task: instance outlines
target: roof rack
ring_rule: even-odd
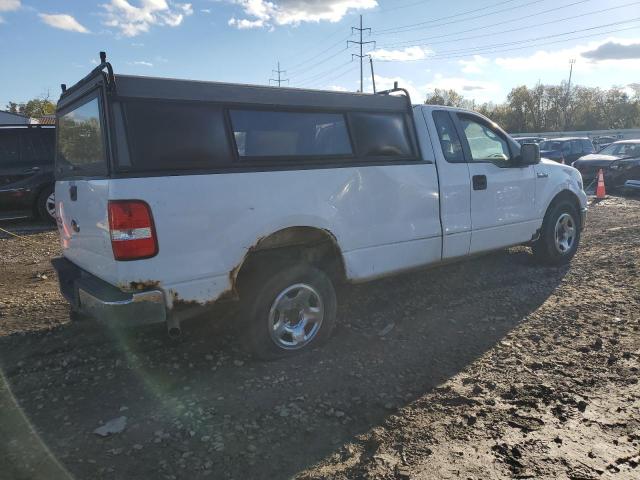
[[[66,84],[61,84],[61,89],[62,91],[61,98],[63,98],[82,85],[86,83],[97,74],[102,72],[106,67],[107,73],[107,90],[111,92],[115,92],[115,79],[112,67],[110,63],[106,61],[106,52],[100,50],[99,54],[100,60],[100,64],[94,68],[91,72],[71,87],[67,88]]]
[[[406,97],[410,106],[412,105],[411,98],[409,93],[407,89],[398,86],[398,81],[395,81],[392,89],[385,90],[377,92],[376,93],[376,94],[381,95],[388,95],[392,93],[399,92],[403,93]]]

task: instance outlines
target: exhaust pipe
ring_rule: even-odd
[[[180,321],[176,318],[174,316],[170,316],[167,320],[167,330],[168,336],[172,339],[178,339],[181,335]]]

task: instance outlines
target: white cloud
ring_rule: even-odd
[[[66,14],[39,14],[39,15],[43,22],[50,26],[54,28],[81,33],[89,33],[89,30],[79,23],[73,16]]]
[[[101,6],[106,10],[104,25],[118,29],[121,34],[127,37],[132,37],[148,31],[153,25],[175,27],[181,24],[185,17],[193,14],[193,9],[191,3],[176,3],[165,0],[139,0],[138,5],[134,5],[128,0],[112,0],[108,3]]]
[[[328,90],[340,92],[347,92],[348,90],[348,89],[342,86],[334,85],[333,85],[326,87]]]
[[[138,66],[153,67],[153,63],[146,61],[135,61],[127,63],[130,65]]]
[[[409,47],[402,50],[391,50],[379,49],[375,50],[370,53],[375,60],[404,62],[409,61],[421,60],[426,58],[433,53],[431,50],[417,46]]]
[[[0,0],[0,11],[6,12],[11,11],[15,11],[21,8],[21,1],[19,0]]]
[[[590,42],[586,44],[559,50],[539,50],[530,55],[514,57],[500,57],[495,59],[495,63],[502,68],[513,71],[556,71],[560,68],[566,69],[570,59],[576,59],[575,70],[589,72],[600,69],[609,69],[613,67],[628,70],[626,69],[640,70],[640,62],[633,58],[629,58],[629,54],[633,52],[634,47],[640,43],[640,38],[632,39],[623,39],[609,38],[604,40]]]
[[[474,55],[472,60],[461,60],[458,62],[462,67],[462,72],[469,74],[476,74],[481,73],[484,67],[489,63],[489,59],[485,57],[478,55]]]
[[[281,25],[297,25],[304,22],[319,22],[323,21],[338,22],[351,10],[374,9],[378,4],[376,0],[254,0],[231,0],[236,4],[241,6],[247,18],[240,18],[232,17],[227,23],[240,29],[267,27],[270,28]]]
[[[400,77],[386,77],[378,75],[375,75],[375,82],[377,91],[387,90],[393,88],[395,82],[398,82],[398,87],[407,89],[411,97],[412,103],[416,104],[424,102],[426,95],[426,91],[423,87],[417,86],[410,80]],[[365,91],[372,92],[372,85],[369,83],[369,87],[365,87]],[[370,82],[371,78],[367,79]]]
[[[497,83],[486,81],[475,80],[462,77],[446,77],[440,74],[436,74],[433,78],[432,81],[425,85],[426,91],[432,91],[437,88],[446,90],[453,89],[468,99],[472,99],[481,102],[485,102],[493,100],[501,93],[501,86]]]
[[[10,12],[15,11],[21,8],[21,0],[0,0],[0,12]],[[4,18],[0,16],[0,24],[6,23],[5,22]]]

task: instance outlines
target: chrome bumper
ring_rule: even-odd
[[[110,300],[102,299],[78,286],[79,311],[97,319],[97,320],[127,326],[161,323],[166,322],[166,310],[163,292],[155,290],[131,294],[129,299],[117,300]]]
[[[124,327],[158,323],[163,323],[167,321],[167,311],[164,293],[159,290],[153,290],[127,293],[83,270],[62,256],[51,261],[57,272],[61,292],[75,310],[94,318],[99,321]]]

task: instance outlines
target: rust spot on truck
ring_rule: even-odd
[[[159,288],[161,282],[156,280],[142,280],[138,281],[134,281],[130,282],[128,286],[129,290],[134,290],[138,291],[143,290],[149,290]]]

